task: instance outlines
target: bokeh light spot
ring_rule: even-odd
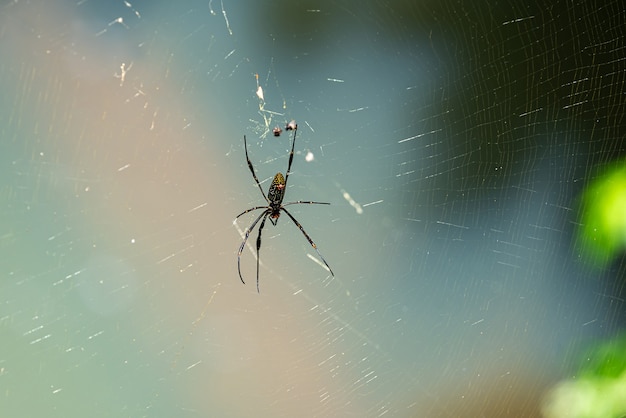
[[[606,169],[605,173],[597,178],[585,191],[582,198],[581,227],[579,231],[578,240],[579,249],[584,260],[593,265],[600,267],[611,261],[616,255],[624,251],[626,247],[626,165],[622,163],[618,165],[613,165]]]

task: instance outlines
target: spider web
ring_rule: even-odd
[[[513,1],[480,6],[473,2],[249,2],[215,1],[163,2],[89,0],[56,2],[0,1],[0,128],[2,144],[0,295],[0,408],[10,416],[339,416],[538,416],[555,381],[573,376],[580,351],[590,342],[613,337],[624,327],[624,242],[591,259],[580,245],[580,229],[594,223],[584,218],[585,192],[612,168],[625,164],[625,14],[621,2],[538,2],[521,6]],[[289,206],[336,274],[332,278],[300,231],[286,216],[263,230],[259,295],[254,284],[256,229],[241,258],[246,287],[237,276],[237,248],[254,214],[232,221],[243,209],[265,204],[244,161],[243,136],[264,191],[277,171],[285,174],[291,142],[285,124],[298,122],[298,138],[285,201],[310,200],[332,204]]]

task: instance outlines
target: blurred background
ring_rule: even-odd
[[[626,343],[621,333],[626,325],[626,94],[626,15],[622,1],[586,2],[358,1],[286,1],[4,0],[0,2],[0,405],[2,416],[309,417],[619,417],[626,414]],[[284,215],[276,226],[265,224],[260,262],[260,294],[256,290],[255,230],[240,258],[245,286],[237,274],[237,250],[257,211],[233,220],[241,211],[265,203],[246,165],[243,136],[263,189],[287,166],[292,132],[276,137],[271,132],[294,119],[299,128],[285,201],[314,200],[332,205],[294,205],[289,207],[336,274],[332,278],[298,228]]]

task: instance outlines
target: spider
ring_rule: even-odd
[[[275,175],[266,196],[261,186],[248,155],[246,137],[244,134],[244,145],[247,163],[255,182],[262,194],[268,205],[253,207],[244,211],[237,216],[235,220],[244,215],[255,210],[264,209],[264,210],[245,231],[245,236],[239,248],[238,255],[238,268],[239,276],[243,284],[246,284],[241,274],[240,261],[242,252],[250,234],[260,220],[262,220],[258,230],[258,234],[256,243],[257,257],[256,275],[257,285],[257,292],[259,292],[259,253],[261,246],[261,234],[268,216],[271,223],[276,226],[282,210],[300,230],[306,239],[315,250],[334,278],[334,273],[319,251],[316,245],[301,225],[285,207],[286,205],[301,204],[311,204],[328,205],[331,203],[308,201],[296,201],[282,204],[285,193],[289,174],[293,162],[297,125],[290,129],[288,124],[287,130],[294,130],[292,147],[289,156],[288,167],[284,177],[280,172]]]

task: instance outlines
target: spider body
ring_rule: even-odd
[[[275,226],[280,215],[280,211],[285,193],[286,182],[284,176],[280,172],[275,175],[271,185],[268,191],[267,197],[269,201],[269,207],[272,211],[270,215],[270,219],[273,225]]]
[[[283,204],[288,178],[293,160],[296,135],[297,131],[297,124],[293,121],[287,126],[287,130],[293,130],[294,132],[291,150],[289,156],[288,168],[284,176],[279,172],[274,177],[266,195],[261,186],[248,155],[246,137],[244,134],[244,145],[247,163],[255,182],[267,203],[267,205],[253,207],[242,212],[234,219],[237,219],[243,215],[256,210],[264,210],[245,231],[244,238],[239,248],[238,255],[238,269],[240,280],[245,284],[244,280],[241,273],[240,261],[243,250],[251,232],[260,221],[256,243],[257,257],[256,275],[257,283],[257,291],[259,291],[259,254],[261,246],[261,241],[262,231],[268,216],[272,225],[276,226],[282,210],[287,215],[300,230],[309,243],[314,248],[328,270],[334,277],[334,273],[319,251],[316,245],[301,225],[284,206],[295,204],[315,204],[328,205],[330,203],[309,201],[296,201]]]

